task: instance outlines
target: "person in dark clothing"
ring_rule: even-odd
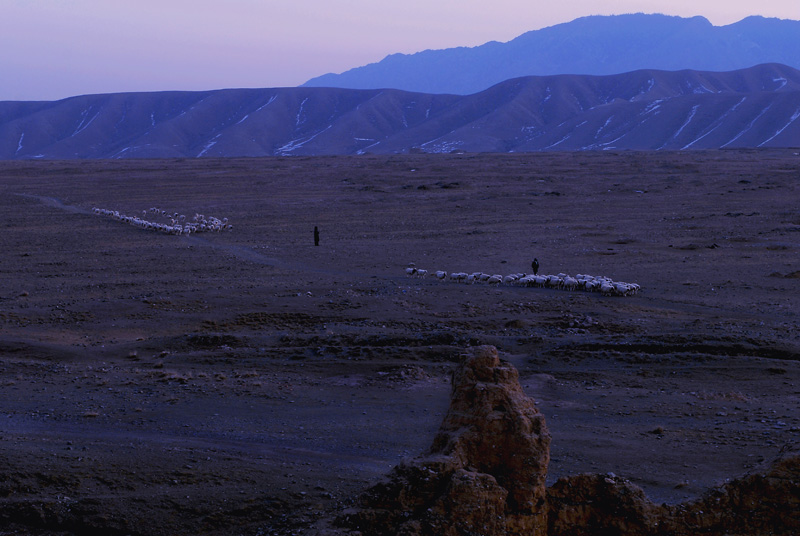
[[[533,258],[535,259],[532,261],[531,267],[534,275],[537,275],[539,267],[539,263],[537,258]]]
[[[319,231],[317,226],[315,226],[314,229],[313,234],[314,232],[314,244],[315,246],[319,246],[319,240],[320,236],[319,235]]]

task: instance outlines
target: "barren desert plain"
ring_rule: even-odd
[[[800,158],[795,149],[692,152],[615,152],[87,161],[4,161],[0,170],[0,533],[49,535],[304,534],[322,517],[334,515],[399,462],[427,450],[449,404],[451,372],[468,346],[490,344],[519,370],[522,387],[543,413],[552,437],[548,482],[578,473],[613,473],[638,485],[656,502],[679,503],[741,475],[800,443]],[[406,276],[408,263],[430,271],[506,274],[528,272],[535,257],[543,274],[590,274],[642,285],[636,296],[446,281]],[[92,212],[95,207],[140,217],[152,207],[192,218],[196,214],[228,219],[232,230],[179,236],[138,228]],[[320,246],[313,245],[313,226],[320,230]]]

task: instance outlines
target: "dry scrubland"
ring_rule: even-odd
[[[0,519],[7,530],[45,534],[101,532],[105,534],[293,534],[340,507],[402,459],[427,449],[449,403],[449,373],[466,346],[492,344],[519,369],[523,388],[543,412],[553,438],[549,480],[582,472],[612,472],[638,483],[654,500],[675,503],[741,474],[800,441],[800,333],[798,329],[800,272],[800,156],[790,151],[325,157],[272,159],[0,162],[0,404]],[[543,273],[588,273],[643,285],[638,297],[618,298],[580,292],[450,283],[404,276],[409,261],[424,269],[506,274],[526,271],[537,256]],[[178,237],[144,230],[92,214],[93,206],[135,215],[153,206],[176,212],[229,218],[233,231]],[[313,226],[320,226],[321,246],[313,247]]]

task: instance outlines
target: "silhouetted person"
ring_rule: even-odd
[[[317,226],[315,226],[314,229],[313,234],[314,232],[314,244],[315,246],[319,246],[319,240],[320,236],[319,235],[319,231]]]
[[[534,275],[537,275],[539,267],[539,263],[537,258],[533,258],[535,259],[532,261],[531,267]]]

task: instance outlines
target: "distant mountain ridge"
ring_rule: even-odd
[[[334,87],[358,89],[390,88],[429,93],[473,94],[511,78],[560,74],[610,75],[644,69],[671,70],[731,71],[766,63],[779,63],[800,69],[800,21],[753,17],[746,18],[734,24],[718,27],[702,17],[685,18],[662,15],[641,14],[592,16],[526,33],[506,43],[492,42],[472,48],[462,47],[439,50],[428,50],[413,54],[393,54],[378,62],[352,69],[340,74],[326,74],[307,81],[304,87]]]
[[[467,96],[415,93],[398,90],[359,90],[327,88],[244,89],[197,92],[133,93],[80,96],[53,102],[0,102],[0,159],[150,158],[321,155],[421,152],[498,152],[604,150],[668,150],[749,147],[800,147],[800,71],[783,65],[767,64],[737,71],[723,72],[641,70],[611,76],[563,75],[529,77],[507,80],[484,91]]]

